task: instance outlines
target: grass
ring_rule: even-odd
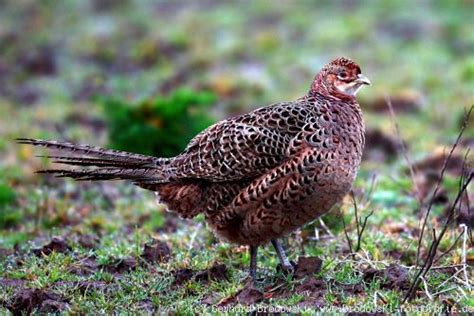
[[[150,195],[137,192],[142,200],[124,199],[120,207],[112,207],[95,210],[93,218],[75,225],[39,231],[33,243],[21,243],[19,252],[8,257],[3,263],[1,278],[24,280],[25,287],[50,289],[68,299],[71,312],[86,313],[93,311],[101,313],[144,311],[151,306],[160,311],[176,311],[180,313],[211,312],[217,305],[203,305],[200,301],[205,300],[215,304],[237,292],[246,282],[249,258],[246,249],[219,242],[199,223],[171,219],[178,229],[173,233],[157,232],[144,223],[137,222],[143,214],[140,210],[146,205],[145,211],[154,212],[147,199],[151,199]],[[333,237],[323,233],[318,224],[311,227],[320,231],[320,240],[308,235],[303,243],[295,236],[290,237],[288,250],[291,259],[296,260],[300,256],[317,256],[323,260],[323,268],[315,277],[325,282],[327,289],[324,298],[325,306],[341,309],[373,308],[383,308],[387,311],[396,311],[403,296],[403,291],[385,286],[383,279],[364,280],[364,272],[370,267],[382,269],[393,263],[408,267],[413,276],[413,267],[390,256],[389,253],[416,254],[416,246],[410,230],[418,226],[416,217],[404,216],[406,232],[387,233],[387,216],[377,211],[373,215],[363,239],[362,249],[354,259],[347,255],[348,249],[341,232]],[[94,256],[99,265],[105,265],[119,258],[133,257],[139,260],[143,245],[153,237],[165,241],[171,246],[172,256],[169,262],[147,265],[132,271],[114,275],[99,268],[84,276],[71,273],[71,268],[80,265],[82,258]],[[294,280],[276,272],[277,257],[269,246],[259,253],[259,274],[263,281],[258,285],[263,289],[271,288],[282,283],[285,295],[264,300],[261,306],[278,306],[282,308],[295,308],[309,298],[303,293],[292,292],[304,281]],[[431,293],[446,291],[442,294],[443,300],[430,301],[430,308],[446,310],[445,300],[459,301],[459,306],[471,306],[467,290],[442,270],[435,270],[429,274],[427,283]],[[207,269],[217,263],[222,263],[227,266],[229,279],[203,283],[191,279],[178,286],[174,284],[175,271],[186,268],[198,271]],[[36,257],[30,250],[49,241],[51,235],[64,235],[72,249],[68,252]],[[77,243],[78,234],[91,234],[100,236],[98,245],[93,249],[86,248]],[[459,263],[460,249],[457,248],[436,266],[446,266]],[[104,286],[83,290],[77,283],[85,280],[89,282],[104,282]],[[419,297],[404,308],[422,308],[426,299],[421,293]],[[453,231],[441,246],[445,251],[457,236]],[[0,300],[8,301],[13,293],[10,287],[0,293]],[[361,286],[360,292],[353,293],[347,290],[348,284]],[[169,217],[161,228],[171,225]],[[8,234],[14,241],[15,232],[11,230]],[[112,208],[114,220],[102,220],[111,217]],[[390,222],[397,223],[397,218],[391,218]],[[355,239],[354,229],[349,235]],[[350,202],[342,208],[350,208]],[[399,213],[405,208],[398,206]]]
[[[57,293],[68,302],[66,311],[72,313],[130,313],[150,311],[172,311],[182,314],[218,311],[218,302],[231,297],[245,287],[249,257],[245,248],[219,242],[207,229],[203,217],[190,221],[179,220],[155,205],[153,195],[124,183],[102,184],[77,183],[40,177],[32,171],[50,166],[48,161],[32,157],[43,152],[14,144],[15,137],[59,138],[104,146],[109,141],[104,125],[107,115],[94,97],[103,95],[135,104],[181,87],[209,90],[218,97],[212,116],[223,117],[275,102],[294,99],[305,92],[315,71],[334,56],[345,55],[356,60],[374,84],[359,95],[368,129],[379,129],[393,140],[394,131],[391,116],[372,108],[385,94],[396,100],[407,95],[421,96],[407,100],[415,104],[411,111],[397,113],[396,118],[413,162],[430,157],[455,141],[464,108],[472,106],[473,64],[472,5],[466,2],[448,1],[414,4],[403,1],[391,1],[379,6],[368,0],[355,7],[329,3],[315,5],[309,2],[269,7],[265,1],[255,1],[248,7],[223,3],[210,8],[159,4],[157,8],[146,2],[133,2],[98,13],[92,3],[70,2],[55,4],[47,1],[40,4],[7,4],[0,14],[0,48],[5,47],[0,63],[9,69],[0,77],[0,272],[0,314],[8,313],[6,306],[21,288],[39,288]],[[374,210],[363,236],[361,250],[354,256],[350,256],[338,210],[343,213],[350,239],[357,239],[350,197],[323,218],[324,227],[318,220],[289,237],[286,245],[291,261],[303,256],[315,256],[323,260],[322,269],[312,277],[323,282],[314,288],[303,290],[306,280],[293,279],[276,272],[277,259],[273,250],[266,246],[259,254],[259,288],[265,291],[265,297],[259,306],[313,314],[306,308],[335,310],[397,311],[405,293],[380,275],[367,279],[367,269],[383,270],[393,264],[407,269],[409,278],[413,278],[420,210],[403,157],[399,154],[387,159],[364,160],[354,187],[362,217]],[[421,286],[416,298],[403,306],[405,311],[470,311],[474,309],[472,282],[466,284],[463,273],[452,270],[463,261],[462,241],[439,261]],[[208,269],[217,264],[224,264],[228,270],[228,278],[203,283],[193,278],[175,285],[176,271],[190,269],[196,272]],[[166,242],[172,251],[169,261],[150,264],[141,259],[144,244],[154,239]],[[33,69],[22,58],[43,45],[51,45],[55,71]],[[36,256],[32,250],[48,244],[53,236],[62,236],[70,248],[67,252]],[[132,257],[139,263],[135,270],[119,273],[107,272],[104,267]],[[458,175],[449,171],[442,184],[449,202],[457,191]],[[433,209],[428,225],[439,230],[447,204],[439,204]],[[440,245],[439,254],[449,249],[460,233],[460,227],[452,226]],[[95,258],[97,265],[83,275],[77,273],[77,268],[84,268],[86,258]],[[468,279],[472,279],[472,242],[467,241]],[[96,245],[91,248],[80,243],[81,236],[92,236]],[[430,170],[418,171],[421,181],[429,180]],[[472,141],[474,131],[471,123],[464,138]],[[2,286],[5,279],[21,282],[13,286]],[[429,233],[421,251],[425,254],[430,238]],[[28,22],[35,21],[34,29]]]

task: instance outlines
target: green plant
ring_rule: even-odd
[[[14,190],[9,186],[1,182],[0,183],[0,228],[4,228],[12,226],[18,223],[21,218],[21,214],[12,207],[13,204],[16,200],[16,195]]]
[[[103,102],[107,116],[107,123],[111,148],[125,150],[150,155],[167,157],[175,155],[182,151],[191,138],[214,122],[213,118],[208,114],[209,107],[215,103],[216,99],[215,94],[208,92],[198,92],[183,88],[176,90],[167,97],[160,96],[153,100],[146,100],[135,104],[131,104],[124,100],[106,99]]]

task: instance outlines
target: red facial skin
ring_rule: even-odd
[[[361,72],[360,67],[354,62],[349,59],[342,57],[333,60],[320,71],[316,76],[311,87],[310,92],[322,94],[323,95],[341,100],[354,100],[356,96],[344,93],[337,88],[338,86],[353,82],[358,79],[358,76]]]

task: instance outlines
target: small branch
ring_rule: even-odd
[[[355,217],[357,234],[357,243],[355,248],[355,252],[358,252],[361,248],[362,237],[366,227],[368,219],[373,215],[374,211],[373,209],[362,221],[358,214],[358,207],[353,191],[351,191],[351,196],[353,203]]]
[[[440,259],[452,251],[456,246],[458,242],[463,235],[464,232],[461,232],[457,237],[451,246],[444,252],[435,259],[433,263],[434,264],[438,263]]]
[[[327,226],[324,221],[320,218],[319,217],[319,222],[321,226],[326,232],[330,237],[334,237],[334,235],[331,231]]]
[[[356,252],[360,250],[361,248],[361,246],[362,236],[365,230],[367,223],[368,219],[373,215],[374,211],[375,210],[371,210],[371,212],[365,217],[363,222],[361,226],[360,233],[360,235],[358,235],[357,245],[356,250]]]
[[[408,154],[408,151],[402,138],[399,126],[396,120],[395,112],[394,112],[391,100],[387,95],[385,99],[387,105],[389,109],[391,120],[394,126],[398,140],[402,150],[402,153],[407,164],[409,169],[411,178],[413,183],[417,198],[419,201],[420,205],[422,204],[421,197],[419,193],[420,192],[417,181],[416,180],[416,173],[410,158]]]
[[[461,177],[460,182],[460,189],[453,204],[450,209],[446,220],[440,233],[434,241],[431,244],[427,257],[424,264],[415,277],[415,278],[403,301],[404,304],[408,299],[412,299],[421,281],[421,277],[425,277],[429,271],[433,263],[438,247],[448,228],[454,219],[455,217],[455,210],[462,197],[474,176],[474,173],[471,173],[467,178]]]
[[[429,292],[428,283],[427,285],[426,279],[422,276],[419,278],[422,280],[425,290],[425,292],[428,298],[432,301],[433,301],[433,297]]]
[[[347,229],[344,218],[344,214],[340,211],[342,221],[344,229],[344,232],[349,249],[351,254],[354,254],[352,246],[352,243],[350,237],[349,237]]]
[[[469,118],[474,107],[473,105],[465,115],[462,126],[455,142],[451,148],[450,152],[445,160],[438,180],[430,200],[422,222],[422,226],[420,232],[418,243],[416,259],[416,265],[419,266],[419,260],[422,242],[424,233],[429,215],[431,211],[432,207],[434,203],[434,199],[441,185],[446,170],[449,162],[456,148],[460,141],[469,121]],[[421,202],[420,203],[421,208]]]
[[[470,293],[471,289],[471,283],[470,283],[467,271],[467,233],[468,229],[467,225],[463,224],[461,226],[463,229],[463,236],[464,236],[463,240],[462,255],[462,259],[463,269],[462,267],[464,277],[467,285],[468,285],[468,289]]]
[[[367,192],[365,197],[366,201],[370,201],[370,198],[372,194],[375,187],[376,182],[377,178],[377,175],[375,174],[373,174],[371,178],[371,183],[368,191]]]
[[[356,227],[357,233],[358,239],[360,235],[359,219],[358,212],[358,208],[353,191],[350,192],[353,203],[355,217],[356,223]],[[357,248],[356,251],[357,253]]]

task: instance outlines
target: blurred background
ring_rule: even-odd
[[[466,110],[474,104],[474,0],[407,1],[259,1],[154,1],[112,0],[56,1],[0,0],[0,287],[7,286],[9,291],[0,291],[0,302],[8,302],[19,285],[42,287],[55,286],[78,313],[111,313],[125,306],[131,310],[183,304],[185,310],[194,307],[199,298],[210,303],[237,291],[249,260],[245,249],[221,243],[205,228],[203,215],[192,221],[182,221],[155,204],[153,194],[126,183],[76,183],[67,179],[55,179],[34,174],[35,170],[52,167],[50,160],[34,157],[47,152],[14,143],[17,137],[65,140],[161,156],[171,156],[179,153],[193,136],[215,121],[276,102],[293,100],[306,93],[317,71],[332,58],[346,56],[356,61],[373,84],[358,94],[367,127],[367,142],[361,169],[353,190],[363,216],[373,209],[362,245],[366,257],[378,262],[414,265],[422,204],[435,203],[427,227],[439,228],[458,191],[465,153],[474,143],[473,116],[467,126],[436,196],[431,196],[444,162],[443,154],[455,142]],[[321,277],[338,284],[361,281],[359,262],[344,261],[349,251],[342,234],[341,211],[352,237],[356,233],[351,199],[347,199],[336,210],[289,239],[291,259],[303,254],[317,256],[329,264]],[[194,283],[177,288],[166,271],[184,271],[185,277],[214,263],[225,262],[232,278],[206,286]],[[327,294],[325,304],[372,304],[379,293],[386,293],[382,305],[399,306],[401,294],[378,281],[364,289],[365,297]],[[451,272],[428,279],[429,286],[445,296],[448,306],[474,306]],[[460,264],[461,249],[454,247],[459,239],[454,226],[440,245],[440,251],[454,250],[439,262],[447,265]],[[168,256],[171,246],[173,257],[166,265],[155,265],[162,257],[154,255],[151,265],[137,267],[138,258],[148,258],[155,248],[142,245],[152,237],[167,243],[159,249]],[[460,205],[458,221],[474,227],[472,184]],[[271,250],[262,249],[263,267],[277,264]],[[11,302],[10,311],[23,311],[34,308]],[[96,289],[86,294],[75,287],[78,283]],[[292,288],[285,304],[299,302]],[[386,99],[391,99],[395,115],[389,115]],[[115,288],[111,292],[99,285],[105,282]],[[471,250],[466,259],[473,265],[474,255]],[[423,295],[417,304],[431,304]],[[467,168],[472,168],[472,153],[467,160]],[[407,165],[412,165],[416,171],[411,177]],[[401,140],[407,149],[405,155],[401,149]],[[66,309],[64,303],[52,311]],[[428,241],[421,248],[426,254]]]
[[[307,92],[314,76],[322,66],[334,57],[345,56],[356,61],[374,84],[360,91],[359,98],[368,128],[366,153],[356,188],[362,190],[375,175],[381,180],[372,200],[381,209],[377,224],[393,216],[396,206],[398,216],[413,215],[416,199],[385,99],[391,98],[403,139],[413,162],[419,162],[419,170],[439,169],[443,162],[439,154],[456,139],[465,110],[474,102],[474,2],[470,0],[410,1],[215,1],[116,1],[110,0],[70,1],[2,1],[0,13],[0,247],[9,248],[40,236],[70,230],[104,229],[112,233],[128,227],[146,227],[150,232],[169,228],[164,215],[155,211],[152,194],[125,184],[93,184],[51,179],[34,175],[33,170],[49,166],[49,161],[33,157],[44,152],[15,144],[15,137],[25,137],[66,140],[164,156],[176,155],[194,135],[214,121],[276,102],[296,99]],[[461,147],[472,146],[474,131],[470,124]],[[454,187],[461,166],[454,164],[450,170],[453,177],[447,185]],[[426,196],[430,192],[429,177],[423,177],[419,183],[427,183],[420,195]]]

